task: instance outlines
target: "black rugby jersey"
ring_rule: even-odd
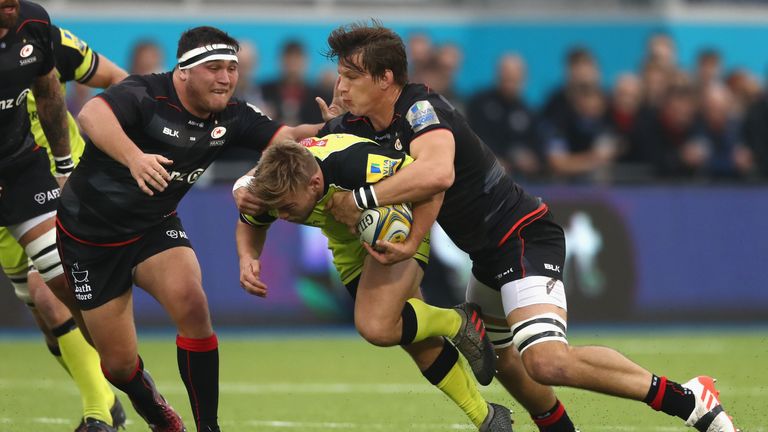
[[[54,66],[55,61],[52,40],[52,34],[49,16],[41,6],[27,1],[21,0],[18,19],[15,28],[9,29],[7,34],[0,40],[0,170],[31,154],[35,147],[33,138],[29,132],[30,124],[27,112],[26,96],[36,78],[48,74]]]
[[[349,133],[368,138],[410,154],[410,144],[417,137],[438,129],[447,129],[453,134],[455,142],[455,181],[447,191],[437,221],[458,247],[473,256],[491,251],[507,239],[511,230],[518,228],[517,223],[540,208],[540,200],[525,193],[504,170],[492,152],[471,129],[462,115],[443,97],[420,84],[407,84],[395,104],[394,116],[389,127],[382,131],[374,131],[368,118],[355,116],[349,113],[327,123],[318,134],[337,133]]]
[[[204,171],[226,147],[237,145],[263,150],[282,126],[261,113],[257,108],[238,99],[232,99],[226,109],[206,119],[195,117],[184,109],[173,86],[172,72],[140,76],[132,75],[120,83],[111,87],[99,96],[109,105],[128,137],[145,153],[161,155],[173,161],[173,165],[165,166],[172,179],[165,190],[150,196],[141,191],[127,168],[100,150],[89,139],[79,166],[70,177],[62,193],[58,211],[59,226],[74,238],[99,244],[124,242],[136,237],[174,213],[178,203]]]

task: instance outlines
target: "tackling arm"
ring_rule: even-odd
[[[439,129],[420,136],[411,143],[411,155],[415,161],[392,176],[376,183],[373,187],[379,205],[386,205],[407,202],[417,202],[426,200],[435,195],[448,189],[453,183],[455,174],[454,169],[455,144],[453,135],[449,130]]]

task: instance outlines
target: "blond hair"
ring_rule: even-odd
[[[274,208],[277,202],[288,194],[294,193],[308,186],[310,179],[316,172],[319,167],[313,155],[303,146],[294,141],[286,140],[272,145],[264,151],[256,167],[256,171],[253,178],[248,186],[249,191],[270,208]]]

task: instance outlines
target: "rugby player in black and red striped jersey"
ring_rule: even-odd
[[[314,136],[321,125],[302,125],[291,129],[273,121],[253,106],[232,97],[238,78],[237,41],[219,29],[198,26],[183,33],[178,43],[178,65],[169,73],[129,77],[85,105],[78,119],[89,140],[79,166],[62,192],[57,221],[59,245],[66,275],[102,361],[103,372],[116,387],[127,393],[136,409],[154,431],[185,431],[182,420],[159,393],[139,356],[133,319],[131,288],[134,283],[157,299],[177,326],[177,357],[179,370],[186,387],[198,431],[218,431],[218,342],[214,333],[203,288],[199,264],[176,211],[176,205],[218,155],[228,146],[246,146],[260,151],[273,141]]]
[[[337,89],[350,113],[330,121],[320,133],[351,133],[409,153],[416,161],[385,180],[350,193],[336,193],[326,206],[338,221],[354,227],[362,208],[407,202],[417,202],[444,191],[445,198],[437,220],[455,244],[469,254],[474,264],[466,299],[481,306],[487,329],[495,341],[500,358],[497,365],[499,381],[524,405],[542,431],[573,431],[573,425],[549,385],[568,386],[645,402],[655,409],[683,419],[687,425],[706,432],[733,432],[735,428],[719,402],[712,378],[699,376],[682,385],[649,372],[612,349],[594,346],[570,347],[566,337],[566,297],[562,277],[565,249],[563,229],[554,222],[545,202],[524,192],[509,176],[463,118],[444,98],[423,85],[407,83],[407,60],[401,38],[376,22],[339,27],[329,35],[330,56],[338,59],[339,80]],[[385,264],[411,258],[421,239],[408,239],[404,243],[386,244],[381,253],[369,248],[369,253]],[[403,311],[403,328],[435,325],[432,321],[421,322],[419,311],[407,310]]]

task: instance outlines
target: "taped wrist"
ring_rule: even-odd
[[[59,176],[69,176],[74,168],[74,163],[71,154],[63,156],[54,156],[55,168],[56,174]]]
[[[372,185],[367,185],[354,190],[353,191],[353,195],[354,201],[357,207],[361,210],[379,207],[376,196]]]

